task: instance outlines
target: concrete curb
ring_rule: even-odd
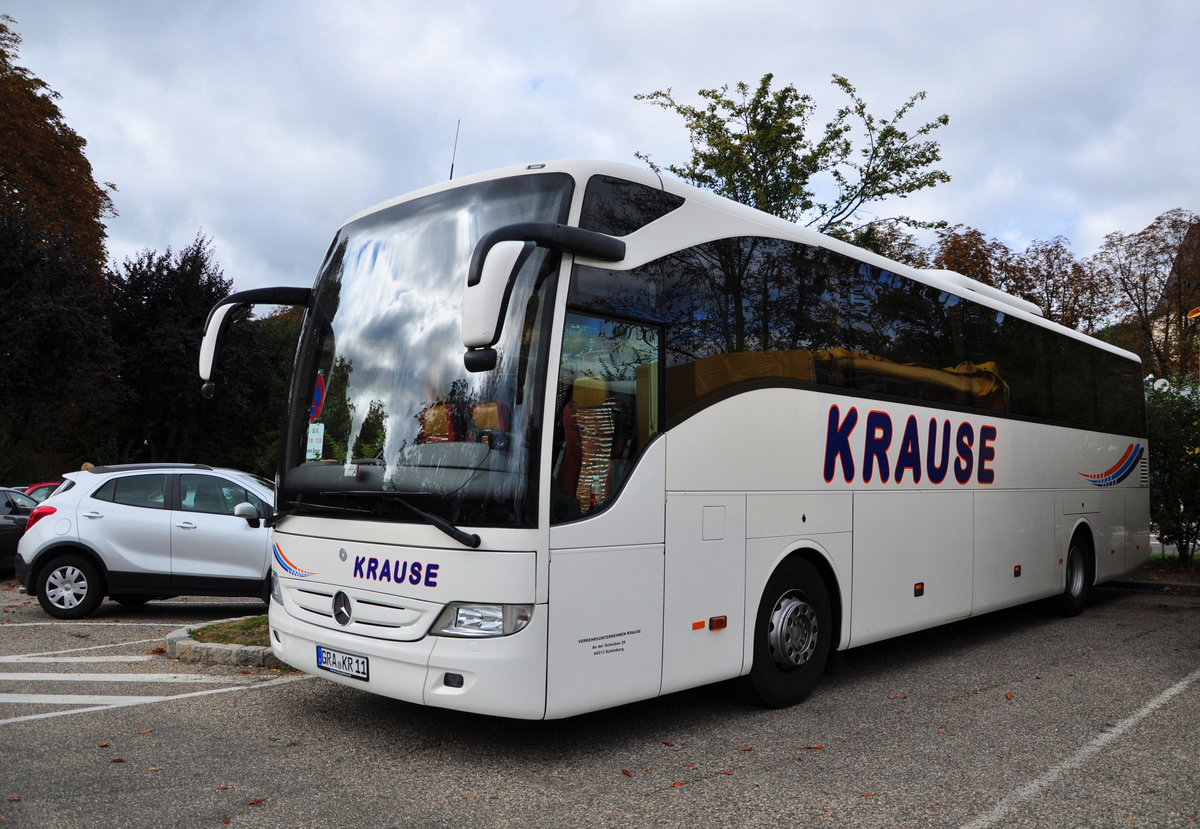
[[[238,666],[288,668],[273,653],[269,647],[243,645],[204,643],[191,639],[191,631],[212,625],[235,621],[252,617],[239,617],[232,619],[224,619],[190,627],[181,628],[168,634],[166,648],[168,657],[187,663],[200,663]]]

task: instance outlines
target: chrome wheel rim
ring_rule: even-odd
[[[76,608],[86,598],[88,591],[88,582],[84,573],[77,567],[68,565],[56,569],[49,575],[46,585],[47,598],[53,606],[65,610]]]
[[[817,647],[819,628],[815,609],[797,592],[793,591],[785,594],[776,602],[769,619],[768,646],[773,663],[782,670],[791,670],[804,665],[810,660]]]

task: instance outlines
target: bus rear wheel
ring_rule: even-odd
[[[833,640],[832,617],[828,588],[813,564],[801,559],[793,559],[783,563],[771,577],[761,599],[756,619],[751,673],[745,678],[746,689],[754,700],[769,707],[782,708],[801,702],[809,695],[824,671]]]

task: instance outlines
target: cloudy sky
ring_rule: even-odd
[[[968,224],[1020,250],[1033,240],[1065,235],[1078,256],[1094,254],[1107,232],[1135,232],[1172,207],[1200,211],[1200,5],[1196,0],[860,0],[836,3],[813,0],[645,0],[486,2],[379,0],[172,3],[155,0],[0,0],[23,40],[19,62],[59,92],[66,120],[85,139],[96,180],[114,182],[118,217],[109,222],[109,253],[118,262],[142,249],[180,249],[201,232],[212,238],[217,260],[238,289],[280,284],[309,285],[337,226],[366,206],[447,178],[459,120],[455,176],[556,157],[594,157],[635,163],[639,149],[663,164],[686,161],[687,136],[678,117],[633,98],[635,94],[671,87],[682,101],[697,102],[696,90],[744,81],[753,84],[767,71],[816,99],[815,127],[827,122],[845,99],[829,83],[833,72],[848,77],[877,116],[888,116],[917,90],[928,94],[903,123],[915,127],[946,112],[951,124],[935,133],[951,183],[877,211]]]

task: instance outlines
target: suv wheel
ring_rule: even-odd
[[[76,619],[90,614],[98,607],[104,596],[104,588],[99,572],[93,563],[80,555],[70,554],[55,558],[43,569],[38,579],[37,589],[39,602],[45,611],[52,616],[63,619]]]

